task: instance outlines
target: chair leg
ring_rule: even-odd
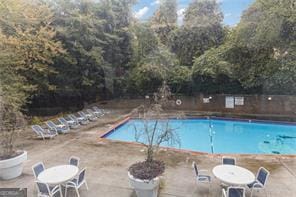
[[[77,197],[80,197],[79,191],[77,187],[75,188],[77,195]]]
[[[67,186],[65,186],[65,197],[67,197]]]
[[[88,186],[86,181],[85,180],[85,185],[87,190],[88,190]]]

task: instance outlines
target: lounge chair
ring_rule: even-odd
[[[205,183],[209,184],[209,189],[210,191],[211,181],[211,176],[210,176],[204,173],[208,171],[206,170],[199,170],[195,162],[192,163],[192,168],[193,168],[196,180],[197,185],[199,183]]]
[[[227,192],[223,187],[222,191],[223,197],[245,197],[245,188],[243,187],[237,187],[231,186],[227,188]]]
[[[82,125],[85,125],[89,123],[88,119],[84,117],[78,116],[80,117],[75,116],[74,114],[70,114],[68,117],[72,118],[72,119]]]
[[[258,190],[264,190],[264,191],[266,195],[265,186],[267,181],[270,173],[269,172],[268,170],[263,167],[260,167],[258,171],[256,176],[256,180],[252,183],[247,186],[251,189],[251,197],[252,197],[253,193],[254,190],[260,191]]]
[[[36,179],[37,179],[38,175],[43,171],[45,170],[44,164],[41,162],[40,162],[36,163],[36,164],[32,166],[33,173]]]
[[[93,121],[97,120],[97,117],[93,114],[86,113],[82,111],[81,111],[77,113],[79,114],[79,115],[86,118],[91,121]]]
[[[85,173],[86,169],[82,169],[84,170],[81,170],[78,176],[72,180],[66,183],[65,188],[65,196],[67,196],[67,192],[68,188],[74,188],[76,192],[78,197],[80,196],[79,193],[79,189],[84,183],[85,185],[87,190],[88,190],[87,181],[86,183],[85,177]]]
[[[59,133],[60,133],[64,134],[69,132],[70,128],[66,125],[62,124],[55,124],[55,123],[51,121],[47,121],[46,124],[50,130],[55,130]]]
[[[236,165],[236,159],[232,157],[222,157],[222,164],[225,165]]]
[[[79,158],[75,156],[71,156],[69,160],[69,164],[72,165],[76,166],[77,168],[79,165],[80,158]]]
[[[91,109],[94,109],[92,110],[94,114],[98,117],[101,117],[105,115],[104,111],[95,106]]]
[[[58,135],[57,131],[55,130],[43,129],[41,126],[37,125],[32,125],[31,127],[33,131],[37,134],[38,138],[42,138],[44,140],[47,138],[51,139]]]
[[[98,118],[102,117],[103,115],[98,113],[94,113],[96,112],[90,109],[88,109],[86,110],[88,114],[92,114],[94,116]]]
[[[103,114],[101,116],[109,113],[110,112],[103,109],[98,108],[97,106],[94,106],[93,109],[95,113]]]
[[[36,181],[38,193],[38,197],[53,197],[57,195],[55,194],[59,192],[59,196],[62,196],[62,191],[60,186],[58,185],[54,187],[50,187],[48,184],[37,181]]]
[[[62,124],[66,125],[72,129],[75,129],[79,127],[80,126],[79,122],[76,121],[71,119],[69,120],[68,120],[63,117],[59,118],[58,119],[61,124]]]

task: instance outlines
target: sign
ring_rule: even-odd
[[[210,103],[210,99],[208,98],[203,98],[203,103]]]
[[[27,197],[27,188],[0,188],[0,197]]]
[[[234,97],[230,96],[226,96],[228,97],[225,97],[225,107],[228,108],[234,108]]]
[[[240,105],[240,106],[244,105],[244,97],[235,97],[235,105]]]

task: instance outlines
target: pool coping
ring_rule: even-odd
[[[188,153],[194,155],[198,155],[219,156],[225,155],[234,156],[264,156],[271,156],[277,158],[282,158],[286,157],[288,158],[295,157],[296,159],[296,154],[271,154],[239,153],[210,153],[185,149],[180,149],[172,147],[161,146],[160,149],[165,149],[179,152]],[[146,147],[143,144],[135,142],[132,142],[117,140],[105,138],[109,135],[112,134],[115,130],[119,128],[132,119],[141,119],[139,118],[131,118],[131,116],[129,116],[119,121],[114,124],[106,131],[99,135],[99,141],[104,141],[119,142],[142,147]],[[211,119],[218,120],[223,120],[248,122],[251,120],[251,122],[258,123],[280,124],[285,125],[295,125],[296,127],[296,123],[292,122],[271,121],[267,120],[260,120],[247,119],[233,118],[215,117],[211,117]],[[186,117],[186,119],[207,119],[210,117],[208,116],[203,116],[199,117]],[[176,118],[168,118],[171,119],[178,119]]]

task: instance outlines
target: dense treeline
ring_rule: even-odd
[[[18,106],[22,106],[29,101],[31,107],[80,105],[85,101],[126,96],[141,96],[153,92],[166,80],[174,93],[191,95],[198,92],[209,93],[241,93],[296,94],[296,6],[294,0],[257,0],[243,13],[240,23],[234,27],[223,26],[223,15],[216,0],[192,0],[185,12],[182,24],[178,24],[177,7],[177,0],[161,0],[158,8],[149,21],[142,22],[134,18],[132,11],[135,0],[53,0],[49,1],[37,0],[0,0],[0,60],[1,96]]]

